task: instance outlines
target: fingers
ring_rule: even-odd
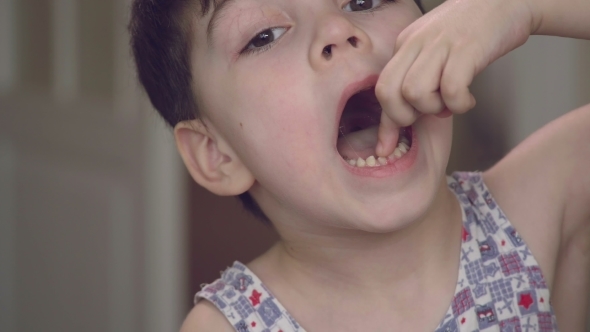
[[[476,102],[474,97],[468,89],[476,73],[475,65],[469,63],[473,57],[468,50],[456,50],[452,53],[449,48],[435,45],[429,49],[423,49],[407,70],[399,89],[393,79],[380,79],[384,86],[380,91],[387,91],[388,95],[382,97],[391,108],[386,111],[389,117],[400,126],[410,125],[417,118],[416,111],[420,114],[432,114],[441,117],[446,117],[452,115],[449,113],[462,114],[474,107]],[[400,94],[389,92],[396,89]],[[386,70],[382,75],[390,75]]]
[[[417,119],[418,115],[413,106],[405,100],[402,94],[402,84],[408,70],[420,52],[420,48],[402,48],[386,66],[382,72],[375,88],[376,95],[383,109],[378,134],[378,142],[376,154],[383,157],[387,156],[393,152],[397,143],[397,139],[400,126],[407,126],[413,123]]]
[[[442,72],[448,56],[448,48],[432,48],[428,49],[424,49],[417,58],[405,76],[401,90],[404,99],[412,105],[417,110],[421,113],[428,114],[435,114],[439,113],[445,109],[445,104],[441,96],[439,87],[440,87]]]
[[[441,94],[445,104],[450,111],[456,114],[462,114],[473,108],[476,103],[474,96],[470,93],[469,88],[476,73],[474,65],[467,63],[466,59],[474,59],[466,54],[462,56],[456,56],[450,57],[445,66],[441,77],[440,88]]]
[[[376,155],[379,157],[386,157],[393,153],[396,146],[399,135],[399,126],[384,113],[383,113],[381,117],[381,122],[379,126],[378,135],[379,140],[376,149]]]
[[[447,47],[432,47],[421,52],[407,73],[402,86],[402,97],[418,111],[425,114],[433,114],[443,117],[449,116],[448,112],[462,114],[474,107],[476,102],[474,97],[468,89],[475,75],[475,66],[469,63],[469,59],[473,59],[468,50],[456,50],[451,53]]]
[[[462,46],[454,47],[453,43],[435,38],[433,42],[429,44],[421,41],[404,43],[383,71],[375,88],[376,95],[383,109],[378,134],[378,144],[376,150],[376,155],[384,157],[390,155],[395,149],[400,127],[412,125],[421,114],[432,114],[442,118],[455,114],[465,113],[475,106],[475,97],[468,91],[476,72],[475,60],[479,57],[470,49]]]
[[[437,117],[442,118],[446,118],[452,116],[453,113],[447,108],[446,108],[441,112],[434,115]]]

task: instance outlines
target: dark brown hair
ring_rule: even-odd
[[[129,28],[131,36],[131,46],[139,80],[157,111],[172,128],[180,122],[199,118],[199,111],[192,87],[193,82],[190,61],[190,57],[194,39],[192,22],[195,15],[205,15],[214,4],[214,0],[133,0]],[[245,209],[266,223],[271,223],[248,192],[238,195],[243,204]],[[415,0],[418,5],[423,12],[420,0]]]

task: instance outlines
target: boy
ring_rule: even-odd
[[[590,179],[584,171],[590,169],[590,105],[574,111],[539,131],[483,175],[462,173],[447,179],[444,174],[451,146],[451,113],[464,113],[476,103],[468,88],[474,76],[496,59],[525,42],[530,34],[551,34],[590,39],[590,2],[583,0],[554,1],[546,0],[451,0],[421,18],[417,5],[411,0],[276,0],[174,1],[136,0],[132,20],[133,44],[140,78],[155,106],[173,127],[180,154],[195,181],[218,195],[241,195],[257,213],[270,221],[282,240],[247,266],[236,263],[216,282],[204,288],[181,330],[187,331],[517,331],[534,327],[540,331],[556,330],[556,315],[563,332],[583,330],[590,266]]]

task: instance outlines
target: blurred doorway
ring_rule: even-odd
[[[160,121],[148,115],[147,104],[138,89],[129,54],[126,27],[130,1],[58,0],[1,0],[0,6],[0,331],[177,331],[187,307],[180,304],[184,289],[183,240],[183,175],[169,134]]]

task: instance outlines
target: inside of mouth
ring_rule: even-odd
[[[398,140],[398,146],[395,150],[400,150],[385,158],[377,158],[376,151],[376,147],[378,140],[378,129],[380,121],[382,109],[375,95],[374,89],[368,89],[360,92],[352,96],[346,104],[339,123],[339,134],[337,142],[337,149],[342,158],[354,166],[354,161],[361,159],[365,161],[369,161],[370,166],[381,166],[386,164],[385,159],[391,162],[402,157],[411,146],[411,127],[401,128]],[[403,147],[399,144],[406,145]]]

